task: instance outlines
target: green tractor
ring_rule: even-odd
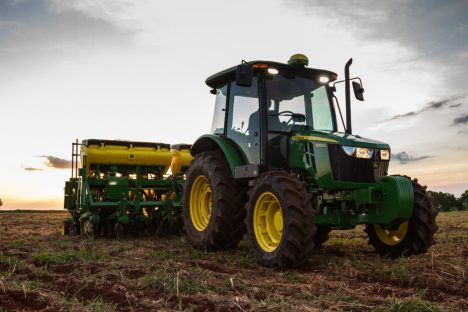
[[[182,198],[185,230],[192,245],[203,250],[222,250],[235,248],[246,232],[251,248],[259,263],[268,267],[279,268],[296,267],[306,262],[311,254],[327,240],[331,230],[350,229],[359,224],[365,224],[370,243],[380,255],[392,257],[425,253],[434,242],[433,237],[438,228],[436,221],[437,212],[424,186],[406,176],[387,176],[391,152],[388,144],[353,135],[351,125],[351,86],[358,101],[363,99],[363,88],[359,78],[349,78],[350,59],[345,67],[345,80],[336,82],[337,75],[331,71],[309,68],[307,56],[296,54],[286,64],[268,61],[244,62],[209,77],[205,82],[216,96],[215,109],[211,134],[201,136],[190,149],[194,158],[187,172]],[[346,107],[346,124],[335,95],[335,84],[345,83]],[[343,123],[344,133],[338,130],[338,119]]]

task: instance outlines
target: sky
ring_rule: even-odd
[[[210,75],[246,60],[267,60],[286,62],[292,54],[303,53],[309,57],[309,66],[334,71],[343,79],[343,65],[352,57],[351,75],[363,78],[365,102],[353,102],[353,132],[362,136],[389,143],[392,149],[391,173],[416,177],[431,190],[449,192],[459,196],[468,186],[468,85],[465,75],[468,70],[468,0],[352,1],[276,0],[229,1],[73,0],[0,0],[0,196],[4,204],[2,209],[53,209],[62,207],[64,181],[70,177],[71,141],[91,138],[176,143],[191,143],[210,130],[214,99],[204,81]]]

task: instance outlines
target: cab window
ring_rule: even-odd
[[[230,84],[230,90],[228,116],[227,129],[227,136],[236,142],[244,153],[247,159],[250,164],[258,164],[260,159],[260,126],[259,105],[257,79],[254,77],[251,87],[238,86],[234,82]]]

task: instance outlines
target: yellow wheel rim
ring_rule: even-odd
[[[201,231],[205,230],[209,223],[211,217],[212,207],[212,193],[210,184],[208,180],[205,176],[201,175],[194,180],[190,193],[190,210],[189,208],[192,223],[196,230]]]
[[[265,252],[272,252],[276,250],[281,240],[283,231],[283,216],[280,203],[276,196],[270,192],[264,192],[257,200],[254,208],[253,217],[253,227],[257,243]]]
[[[385,229],[379,225],[375,224],[374,223],[374,228],[377,235],[381,242],[382,242],[387,245],[395,245],[401,242],[405,237],[407,233],[408,229],[408,221],[406,221],[401,224],[395,229],[391,230]]]

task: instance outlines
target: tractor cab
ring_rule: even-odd
[[[314,135],[320,141],[331,141],[327,138],[338,132],[337,117],[340,113],[333,101],[333,93],[334,87],[329,84],[337,79],[337,74],[330,71],[307,67],[308,59],[304,55],[296,54],[291,57],[287,64],[265,61],[244,62],[240,65],[233,67],[209,77],[206,82],[212,89],[211,93],[216,94],[216,101],[212,129],[212,133],[231,139],[246,163],[234,170],[235,178],[255,178],[262,170],[275,169],[286,169],[294,167],[294,160],[290,156],[291,141]]]
[[[237,143],[249,164],[255,165],[259,164],[271,168],[288,168],[287,155],[287,147],[293,133],[306,130],[337,131],[335,113],[332,102],[332,95],[327,83],[336,79],[337,75],[333,72],[304,67],[307,63],[305,59],[296,57],[290,60],[289,65],[275,62],[257,61],[246,63],[238,67],[233,67],[208,78],[206,82],[217,95],[212,128],[212,133],[224,135]],[[239,82],[239,72],[243,69],[252,71],[246,75],[251,77]]]

